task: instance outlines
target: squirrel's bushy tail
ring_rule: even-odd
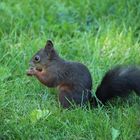
[[[133,66],[129,67],[119,66],[113,69],[108,71],[103,78],[100,85],[97,87],[96,96],[103,104],[110,99],[114,97],[119,96],[121,97],[126,96],[131,92],[133,91],[140,96],[140,68]]]

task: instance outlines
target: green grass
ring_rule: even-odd
[[[85,64],[89,68],[93,78],[93,92],[95,91],[105,72],[112,67],[118,64],[140,64],[140,4],[139,0],[123,0],[119,1],[111,0],[72,0],[67,1],[63,0],[39,0],[41,1],[33,0],[1,0],[0,3],[0,139],[28,139],[63,140],[131,140],[140,139],[140,101],[139,97],[133,96],[128,99],[128,102],[122,102],[122,100],[118,99],[104,107],[97,108],[92,110],[77,108],[73,110],[64,110],[60,108],[57,99],[57,91],[48,88],[40,84],[36,79],[27,77],[26,75],[26,71],[28,67],[28,63],[33,54],[39,49],[43,47],[47,39],[51,39],[54,41],[56,49],[62,57],[68,60],[77,61]]]

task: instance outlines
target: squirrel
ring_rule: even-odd
[[[53,87],[57,87],[59,92],[59,101],[61,105],[63,108],[67,108],[71,107],[73,103],[76,105],[82,106],[87,104],[92,101],[92,96],[91,92],[92,86],[92,80],[91,75],[87,67],[84,65],[80,63],[76,62],[70,62],[65,60],[60,57],[54,48],[53,42],[51,40],[47,40],[47,42],[44,48],[40,49],[32,58],[30,62],[30,67],[26,74],[29,76],[35,76],[40,82],[48,87],[52,88]]]
[[[135,66],[118,66],[112,69],[107,72],[106,73],[101,81],[100,85],[98,86],[94,96],[92,96],[92,80],[91,75],[87,67],[84,65],[80,63],[76,62],[70,62],[65,60],[60,57],[54,48],[53,42],[50,40],[48,40],[44,48],[40,49],[32,58],[30,62],[30,67],[26,74],[29,76],[35,76],[40,82],[48,87],[57,87],[59,92],[59,101],[62,107],[65,108],[70,108],[73,104],[83,106],[83,105],[87,105],[89,103],[91,107],[95,107],[99,104],[104,104],[109,100],[114,97],[119,96],[121,97],[126,96],[132,91],[135,91],[139,96],[140,94],[140,68],[139,68]]]

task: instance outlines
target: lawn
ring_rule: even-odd
[[[124,101],[121,99],[115,99],[107,104],[106,106],[93,109],[88,109],[76,108],[72,110],[65,110],[60,107],[57,98],[57,90],[48,88],[39,83],[35,78],[26,77],[26,71],[28,68],[29,61],[35,52],[44,46],[47,39],[52,39],[58,52],[64,59],[83,63],[88,67],[92,75],[93,81],[93,93],[94,93],[104,74],[107,70],[116,65],[121,64],[126,65],[133,64],[140,65],[140,0],[123,0],[119,1],[111,0],[68,0],[70,1],[62,0],[53,1],[55,0],[1,0],[0,3],[0,139],[12,139],[17,140],[21,139],[25,140],[30,139],[40,140],[38,139],[51,140],[136,140],[140,140],[140,98],[133,94]]]

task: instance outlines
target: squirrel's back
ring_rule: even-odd
[[[85,87],[90,90],[91,90],[92,86],[92,80],[91,75],[87,67],[84,65],[80,63],[76,62],[70,62],[66,61],[65,68],[63,72],[67,74],[65,75],[67,75],[65,80],[69,82],[71,82],[76,85],[82,88],[86,88]]]
[[[63,67],[63,70],[61,75],[64,75],[63,78],[58,86],[60,92],[59,95],[59,101],[60,101],[62,106],[65,108],[69,107],[71,103],[72,104],[73,103],[77,105],[84,105],[91,101],[92,99],[91,91],[92,87],[92,80],[91,75],[87,67],[84,65],[80,63],[76,62],[71,62],[65,61],[65,63]]]

